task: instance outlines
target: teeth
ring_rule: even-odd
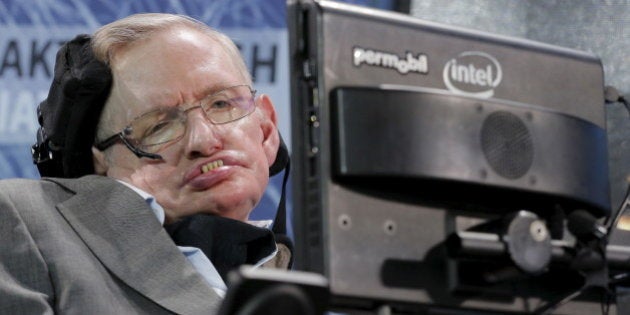
[[[205,173],[219,167],[223,166],[223,162],[222,160],[218,160],[209,163],[202,166],[201,171],[202,169],[202,173]]]

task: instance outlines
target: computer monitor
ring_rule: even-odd
[[[520,313],[542,309],[584,285],[579,271],[569,267],[576,236],[566,232],[567,218],[573,214],[578,222],[586,215],[585,224],[610,215],[603,72],[600,60],[588,53],[527,40],[491,34],[420,20],[400,14],[329,1],[288,1],[291,69],[292,118],[293,202],[297,268],[326,274],[337,307],[372,309],[383,304],[423,311]],[[601,311],[599,296],[582,295],[559,309],[560,314],[594,314]],[[529,265],[529,245],[516,240],[522,224],[545,246]],[[465,248],[463,258],[452,254],[453,248]]]

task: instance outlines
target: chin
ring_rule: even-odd
[[[225,205],[219,207],[217,211],[212,214],[214,214],[223,217],[237,220],[244,221],[248,220],[249,216],[255,205],[255,203],[249,202],[243,205],[243,200],[238,204],[231,204],[231,206]]]

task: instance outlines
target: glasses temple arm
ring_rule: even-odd
[[[103,151],[111,146],[120,140],[124,143],[127,148],[131,151],[139,158],[145,157],[152,159],[161,160],[163,159],[161,155],[144,152],[133,145],[125,138],[122,132],[113,135],[110,137],[94,145],[99,151]]]
[[[158,160],[163,160],[163,159],[161,155],[145,152],[132,145],[122,134],[118,134],[120,138],[127,148],[131,151],[139,158],[145,157],[146,158]]]

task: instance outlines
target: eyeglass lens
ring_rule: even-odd
[[[125,138],[140,149],[150,153],[154,153],[160,149],[163,145],[174,140],[180,139],[184,134],[186,130],[187,120],[187,112],[199,107],[204,111],[206,118],[214,124],[223,124],[237,120],[250,114],[254,109],[254,93],[249,86],[243,85],[225,89],[215,93],[203,99],[199,105],[183,110],[178,107],[169,107],[157,109],[144,114],[134,119],[124,132]]]

